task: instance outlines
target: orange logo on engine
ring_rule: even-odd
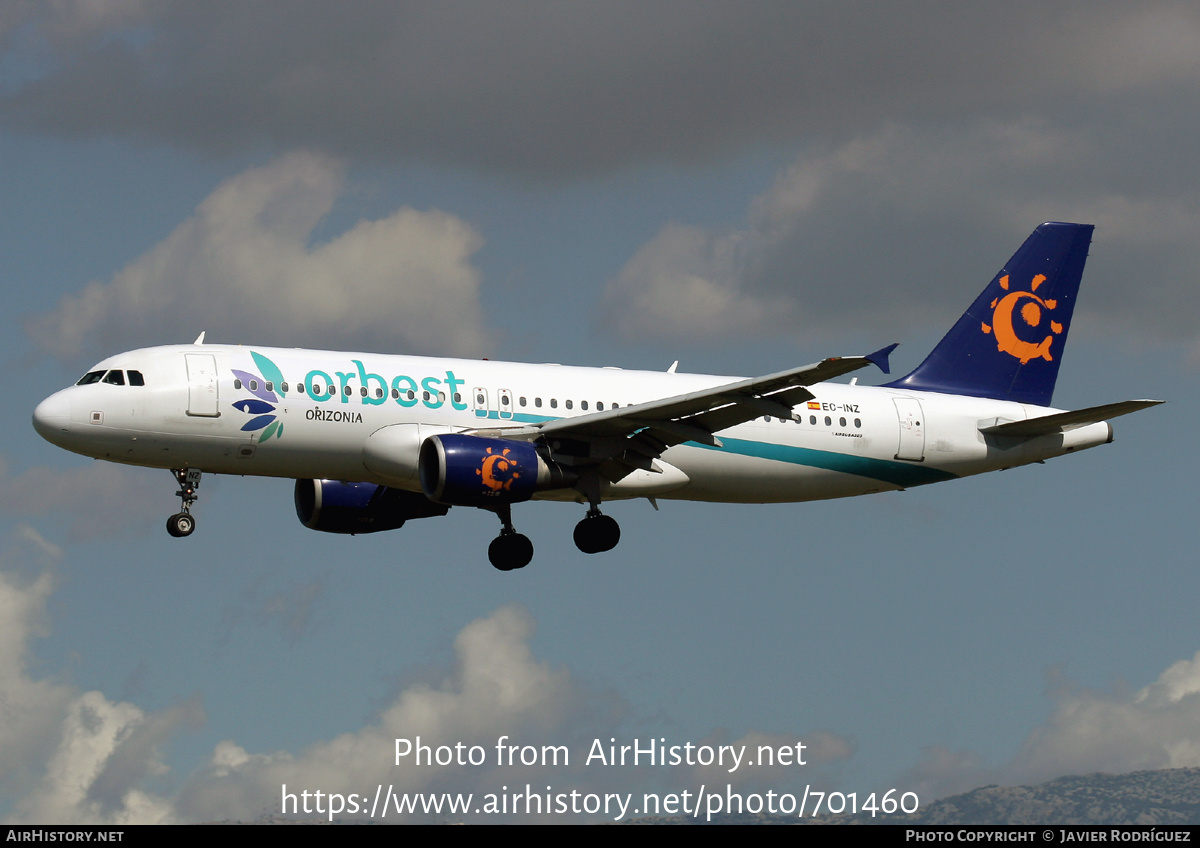
[[[1053,311],[1057,306],[1057,301],[1053,299],[1044,300],[1034,293],[1047,278],[1040,274],[1033,277],[1030,291],[1014,291],[1004,297],[994,299],[990,305],[993,309],[992,324],[982,323],[982,332],[995,334],[998,350],[1016,357],[1023,365],[1036,357],[1051,361],[1050,347],[1054,336],[1063,333],[1063,325],[1053,320],[1049,322],[1049,333],[1039,342],[1026,341],[1018,335],[1014,326],[1014,315],[1020,302],[1025,301],[1020,307],[1019,314],[1025,326],[1036,328],[1042,323],[1043,309]],[[1006,274],[999,281],[1002,289],[1009,290],[1009,278]]]
[[[504,449],[501,454],[493,454],[490,446],[480,468],[476,470],[476,474],[481,476],[483,484],[493,491],[510,490],[514,480],[521,475],[514,470],[518,467],[514,461],[507,458],[510,449]]]

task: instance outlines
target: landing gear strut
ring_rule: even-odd
[[[181,511],[167,519],[167,532],[173,537],[185,537],[191,535],[195,528],[196,524],[194,517],[190,515],[190,509],[192,505],[198,498],[196,491],[199,485],[202,473],[200,469],[188,468],[184,469],[171,469],[181,489],[176,493],[181,499]]]
[[[525,567],[533,558],[533,546],[528,537],[515,531],[511,519],[511,507],[506,503],[495,509],[502,523],[502,530],[489,546],[488,555],[491,563],[497,570],[508,571]]]

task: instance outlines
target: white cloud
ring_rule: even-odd
[[[113,702],[97,691],[80,692],[65,682],[34,678],[29,671],[32,638],[47,634],[46,605],[54,587],[53,570],[62,552],[27,526],[18,526],[14,545],[0,557],[0,786],[5,796],[18,798],[7,819],[12,823],[149,823],[173,821],[170,805],[138,788],[143,776],[162,771],[157,755],[161,744],[183,724],[200,721],[203,713],[197,698],[155,713],[146,713],[132,704]],[[35,578],[19,576],[32,568],[39,572]]]
[[[51,313],[32,319],[26,326],[36,343],[64,358],[97,348],[107,352],[148,344],[188,342],[204,329],[210,342],[244,342],[317,347],[335,344],[360,347],[372,344],[391,351],[475,355],[485,348],[488,340],[478,299],[480,277],[469,261],[483,241],[471,227],[448,213],[402,208],[384,219],[360,221],[349,230],[319,245],[311,242],[314,229],[328,213],[343,187],[342,168],[336,161],[312,154],[294,153],[226,180],[167,238],[105,282],[92,282],[80,293],[64,297]]]
[[[506,771],[504,781],[496,778],[494,746],[498,737],[506,734],[515,739],[561,739],[570,733],[568,722],[584,697],[565,669],[555,669],[533,657],[528,645],[534,623],[525,610],[511,605],[466,626],[455,641],[456,666],[440,684],[416,683],[405,690],[369,726],[315,745],[300,754],[282,752],[252,756],[231,740],[218,745],[210,764],[195,775],[178,798],[182,816],[194,821],[230,818],[256,818],[264,807],[278,810],[282,787],[349,793],[382,784],[400,792],[429,791],[498,791],[502,783],[522,780],[518,769]],[[465,768],[454,766],[395,764],[395,738],[417,740],[433,747],[445,744],[482,745],[488,753],[490,768]]]
[[[807,767],[746,768],[735,774],[715,766],[615,768],[584,764],[593,739],[649,742],[654,733],[622,734],[622,710],[613,708],[611,696],[594,694],[563,669],[536,658],[529,647],[535,623],[523,608],[509,605],[466,625],[456,638],[454,667],[406,687],[365,726],[295,752],[254,753],[232,739],[217,743],[210,758],[172,794],[147,788],[171,784],[160,754],[166,742],[183,727],[204,721],[199,695],[166,709],[148,712],[131,703],[113,701],[99,691],[79,692],[68,684],[35,680],[27,671],[29,638],[44,631],[45,604],[53,583],[47,575],[22,582],[0,571],[0,690],[6,699],[0,713],[0,783],[15,800],[8,817],[11,823],[166,823],[258,818],[265,812],[279,814],[284,784],[290,793],[313,792],[372,795],[377,785],[396,792],[474,793],[480,807],[485,793],[523,792],[528,782],[540,793],[548,783],[555,793],[633,793],[640,804],[641,791],[678,792],[707,782],[745,791],[761,785],[777,790],[799,778],[814,784],[828,780],[824,772],[852,756],[848,740],[826,730],[801,737],[750,730],[732,743],[723,730],[693,741],[696,745],[747,745],[752,757],[760,745],[792,748],[803,740]],[[396,738],[429,746],[480,745],[487,761],[479,766],[414,764],[411,756],[396,765]],[[496,743],[502,737],[515,746],[568,746],[570,763],[558,766],[497,764]],[[43,547],[32,537],[21,547],[25,557]],[[318,818],[313,807],[303,818]]]
[[[1200,655],[1199,651],[1193,658],[1172,663],[1153,683],[1136,692],[1118,686],[1109,692],[1086,689],[1059,680],[1051,693],[1056,705],[1049,719],[1029,735],[1014,758],[1001,767],[985,767],[977,753],[935,747],[926,751],[924,761],[898,782],[926,799],[961,792],[983,784],[1023,785],[1036,784],[1064,775],[1100,772],[1117,773],[1158,769],[1200,767]]]
[[[1056,697],[1056,708],[1049,721],[1030,736],[1013,762],[1005,770],[1010,781],[1019,777],[1022,782],[1039,781],[1059,775],[1097,771],[1122,772],[1146,769],[1200,767],[1200,674],[1200,652],[1195,657],[1172,664],[1155,682],[1135,693],[1118,691],[1107,692],[1065,687]]]
[[[825,150],[802,152],[765,193],[749,202],[744,228],[708,229],[676,223],[668,224],[627,262],[605,291],[603,324],[623,339],[726,340],[765,335],[817,338],[867,331],[887,341],[915,327],[947,327],[1037,224],[1050,219],[1096,223],[1097,231],[1080,310],[1090,331],[1120,329],[1124,336],[1195,341],[1195,324],[1180,318],[1200,305],[1191,269],[1200,257],[1192,235],[1200,226],[1200,207],[1188,189],[1133,172],[1126,148],[1130,139],[1066,130],[1041,120],[974,120],[956,126],[892,125]],[[1137,296],[1130,296],[1130,279],[1137,280]]]

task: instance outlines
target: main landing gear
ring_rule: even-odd
[[[598,480],[584,480],[577,488],[588,499],[589,508],[584,519],[575,526],[573,537],[576,545],[582,553],[593,554],[608,551],[614,548],[620,540],[620,527],[612,517],[600,513],[600,489]],[[490,544],[488,554],[492,565],[499,570],[508,571],[525,567],[533,557],[533,546],[528,537],[515,531],[511,519],[511,505],[506,503],[490,507],[502,521],[502,531]]]
[[[200,469],[188,468],[184,469],[171,469],[178,483],[180,488],[176,495],[181,498],[181,512],[171,516],[166,523],[167,532],[173,537],[185,537],[191,535],[195,528],[196,522],[190,511],[191,506],[198,498],[196,491],[199,485],[202,473]]]
[[[576,525],[573,535],[574,542],[579,550],[588,554],[605,552],[614,548],[620,540],[620,527],[614,519],[600,513],[601,493],[601,483],[598,475],[594,471],[591,475],[581,476],[576,489],[587,498],[589,508],[584,519]]]
[[[574,542],[580,551],[591,554],[609,551],[617,545],[620,539],[620,529],[618,524],[612,517],[601,514],[598,507],[594,504],[588,511],[586,517],[576,525],[573,535]]]
[[[502,523],[501,533],[489,545],[488,555],[491,563],[497,570],[508,571],[525,567],[533,558],[533,546],[528,537],[515,531],[511,519],[511,508],[509,504],[502,504],[495,510]]]

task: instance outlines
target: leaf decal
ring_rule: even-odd
[[[281,425],[279,421],[274,421],[269,424],[260,436],[258,440],[261,443],[267,440],[277,429],[281,429]]]
[[[254,414],[256,415],[274,411],[275,407],[270,404],[260,400],[247,399],[235,402],[232,404],[234,408],[248,414]]]
[[[276,419],[274,415],[261,415],[251,420],[241,427],[241,431],[253,431],[261,429]]]
[[[278,399],[274,392],[266,390],[266,383],[263,378],[255,374],[235,369],[231,371],[242,383],[245,390],[249,391],[257,397],[265,401],[273,403],[277,403]],[[257,388],[250,387],[252,382]]]
[[[281,396],[285,396],[281,386],[286,381],[279,369],[272,360],[258,353],[251,351],[251,355],[266,380],[271,382],[276,386],[278,391]]]

